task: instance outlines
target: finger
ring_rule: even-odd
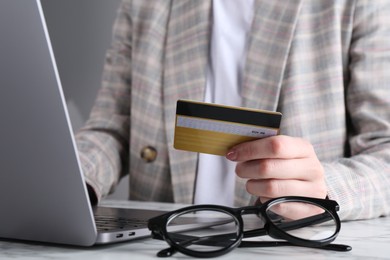
[[[322,198],[326,197],[327,189],[325,183],[320,182],[316,183],[297,180],[280,180],[276,179],[260,180],[254,180],[252,179],[247,181],[246,186],[247,191],[251,194],[260,197],[261,202],[265,198],[272,198],[286,196],[302,196]]]
[[[300,158],[308,156],[313,152],[312,146],[305,140],[301,138],[297,138],[281,135],[269,137],[239,144],[230,149],[226,155],[226,158],[233,161],[245,161],[257,159],[272,158],[282,158],[287,159],[296,158]]]
[[[322,177],[323,173],[322,167],[318,160],[314,160],[311,158],[302,158],[300,159],[264,159],[241,162],[237,163],[236,169],[236,173],[239,177],[249,179],[293,179],[307,181],[315,180]]]

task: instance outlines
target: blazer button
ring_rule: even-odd
[[[155,160],[157,157],[157,150],[153,147],[149,146],[145,146],[141,151],[141,157],[145,162],[149,163],[155,161]]]

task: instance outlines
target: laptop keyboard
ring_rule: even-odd
[[[146,220],[131,218],[120,218],[109,216],[103,216],[97,215],[96,217],[95,215],[95,220],[97,228],[100,231],[110,231],[126,229],[134,229],[143,228],[147,227],[147,222]]]

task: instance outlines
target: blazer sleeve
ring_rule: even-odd
[[[351,220],[378,217],[390,214],[390,21],[389,17],[390,11],[390,1],[384,0],[376,1],[357,1],[356,6],[353,27],[353,33],[349,56],[349,82],[346,88],[346,102],[349,115],[348,122],[350,157],[341,159],[336,162],[324,164],[329,190],[329,198],[339,201],[341,207],[340,214],[341,218]]]
[[[131,54],[131,20],[128,11],[128,3],[124,2],[120,6],[113,30],[113,38],[111,46],[106,55],[101,88],[98,93],[97,97],[89,118],[86,123],[76,135],[76,142],[78,147],[79,155],[86,182],[93,190],[98,200],[110,193],[123,175],[127,174],[128,170],[129,123],[130,108]]]

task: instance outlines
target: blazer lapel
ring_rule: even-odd
[[[245,106],[269,110],[276,110],[285,67],[301,5],[301,0],[277,1],[257,0],[255,14],[251,32],[245,72],[242,92],[243,102]]]
[[[211,1],[177,0],[173,0],[168,25],[168,30],[165,53],[163,81],[163,96],[165,123],[170,162],[171,175],[175,201],[181,203],[192,203],[197,162],[197,154],[189,152],[177,151],[173,148],[173,141],[175,118],[176,101],[180,99],[203,100],[204,92],[206,81],[206,73],[209,45],[211,5]]]
[[[243,106],[275,111],[278,105],[280,91],[284,72],[295,28],[298,18],[301,6],[301,0],[278,1],[260,0],[256,0],[255,14],[249,41],[249,46],[242,90],[242,100]],[[236,178],[236,205],[242,205],[247,204],[251,196],[247,192],[245,188],[245,180]],[[251,197],[251,202],[255,201],[255,197]]]

